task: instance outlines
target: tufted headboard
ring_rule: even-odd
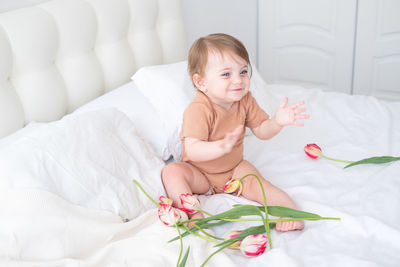
[[[187,50],[184,30],[181,0],[53,0],[38,5],[0,14],[0,138],[15,131],[31,121],[46,122],[56,120],[87,102],[127,82],[137,69],[143,66],[175,62],[186,58]]]

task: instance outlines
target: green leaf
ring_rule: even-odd
[[[259,210],[257,206],[251,205],[239,205],[241,206],[236,206],[226,212],[223,212],[219,214],[205,218],[204,218],[199,222],[213,220],[217,219],[220,220],[236,218],[244,216],[255,215],[259,215],[263,221],[265,229],[267,233],[268,238],[270,241],[269,224],[267,220],[268,219],[264,219],[262,211]],[[271,245],[271,240],[270,242],[270,247]]]
[[[203,228],[208,228],[226,223],[228,222],[221,219],[235,219],[239,218],[243,216],[256,215],[260,215],[260,211],[259,211],[258,207],[257,207],[253,205],[236,205],[231,209],[227,211],[211,216],[203,218],[196,223],[200,228],[205,229]],[[182,238],[192,233],[187,231],[182,234]],[[179,237],[176,237],[172,239],[167,242],[171,242],[179,239]],[[193,228],[192,227],[191,232],[195,232],[199,229]],[[210,223],[210,221],[216,221],[214,220],[218,220],[218,222]]]
[[[190,249],[190,245],[187,249],[185,254],[181,262],[178,267],[185,267],[187,259],[189,254]]]
[[[319,220],[323,218],[319,215],[312,213],[302,211],[281,206],[268,206],[268,214],[274,216],[279,217],[300,218],[306,218],[311,221],[312,219]],[[257,207],[260,211],[264,211],[264,206],[257,206]],[[243,206],[241,205],[234,205],[234,207]]]
[[[386,163],[394,161],[400,160],[400,157],[384,156],[380,156],[382,157],[374,157],[368,158],[358,161],[352,163],[345,166],[344,169],[347,168],[357,165],[362,164],[379,164]]]
[[[316,220],[323,218],[321,216],[316,214],[302,211],[281,206],[268,206],[268,213],[273,216],[280,217],[299,218],[317,219]],[[258,208],[263,209],[263,206]]]
[[[229,219],[235,219],[239,218],[243,216],[255,215],[259,215],[258,209],[254,209],[255,205],[241,205],[239,206],[235,206],[231,209],[227,211],[211,216],[204,218],[198,221],[198,225],[199,224],[214,220]]]

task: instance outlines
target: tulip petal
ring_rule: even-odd
[[[228,181],[223,188],[223,190],[224,192],[229,194],[230,193],[237,192],[236,195],[239,196],[241,194],[242,190],[242,182],[238,179],[232,179]]]
[[[241,194],[243,190],[243,184],[240,182],[238,192],[237,190],[236,195],[238,198]]]
[[[237,236],[243,231],[241,230],[235,230],[237,231],[232,231],[227,234],[225,238],[225,240],[229,240],[236,237]],[[241,240],[239,240],[233,243],[228,247],[232,248],[239,248],[241,243]]]
[[[180,216],[179,212],[175,208],[170,205],[162,204],[160,204],[160,206],[158,209],[158,215],[161,222],[168,226],[172,226],[179,222]]]
[[[160,204],[159,202],[160,206],[162,204],[171,205],[173,204],[173,200],[168,198],[164,196],[160,196],[159,198]]]
[[[181,194],[179,198],[180,198],[182,208],[180,209],[190,214],[193,214],[199,211],[200,209],[200,202],[197,197],[194,196],[190,194]]]
[[[307,144],[304,148],[305,153],[311,158],[316,159],[320,157],[322,153],[322,150],[318,145],[314,144]]]
[[[186,212],[181,210],[182,209],[177,209],[177,211],[179,215],[179,219],[178,223],[179,222],[187,221],[189,219],[187,214]]]
[[[234,185],[232,178],[231,180],[230,180],[224,185],[223,190],[226,193],[231,193],[235,191],[236,189]]]
[[[265,252],[267,241],[268,243],[268,238],[264,235],[259,234],[257,235],[250,235],[243,239],[241,245],[240,244],[240,249],[244,255],[253,257],[256,256],[260,255]]]

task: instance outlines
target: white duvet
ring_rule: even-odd
[[[133,178],[139,180],[147,191],[154,197],[165,194],[160,179],[153,179],[159,176],[164,165],[163,161],[157,158],[149,145],[139,138],[134,125],[124,114],[113,108],[76,115],[65,116],[62,120],[50,123],[32,123],[22,130],[0,142],[0,172],[2,176],[0,183],[0,188],[33,188],[45,190],[58,195],[70,202],[90,208],[110,211],[126,219],[132,219],[154,205],[145,197],[132,182]]]
[[[29,125],[24,132],[1,141],[0,166],[0,266],[175,266],[179,248],[179,242],[167,244],[167,240],[176,235],[176,231],[163,225],[158,221],[154,205],[144,197],[131,182],[133,178],[137,178],[153,197],[157,198],[163,191],[159,176],[163,164],[146,144],[135,135],[134,125],[121,113],[114,110],[104,110],[70,116],[56,123]],[[272,231],[273,249],[256,258],[246,258],[237,251],[226,250],[218,254],[209,262],[210,266],[400,266],[400,162],[378,165],[362,165],[343,170],[343,164],[322,159],[313,160],[304,155],[303,148],[307,143],[318,143],[325,155],[341,159],[356,160],[372,156],[387,155],[400,156],[400,102],[378,102],[375,98],[332,93],[290,86],[271,86],[271,92],[278,100],[286,94],[291,102],[304,99],[311,118],[305,122],[305,128],[287,127],[276,137],[268,141],[261,141],[250,135],[245,138],[245,158],[257,166],[265,178],[286,191],[295,201],[301,209],[329,217],[340,217],[342,221],[322,221],[306,222],[305,230],[286,233]],[[184,238],[184,245],[192,247],[187,266],[199,266],[214,249],[211,244],[195,237]],[[212,213],[224,211],[236,203],[248,203],[242,198],[222,194],[213,196],[200,196],[203,208]],[[244,222],[215,228],[215,233],[222,236],[226,231],[250,226]],[[37,132],[29,129],[42,127],[40,136],[36,136]]]

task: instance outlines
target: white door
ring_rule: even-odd
[[[356,46],[354,76],[354,94],[362,94],[373,95],[383,99],[394,100],[400,100],[400,0],[363,0],[359,2]]]
[[[313,87],[350,93],[352,85],[353,56],[357,0],[259,0],[259,70],[264,79],[269,83],[299,84],[308,87]]]

